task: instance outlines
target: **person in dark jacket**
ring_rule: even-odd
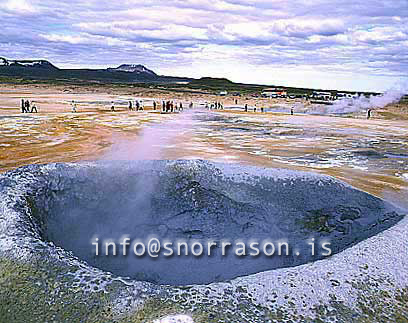
[[[26,111],[25,102],[25,101],[23,98],[21,101],[21,112],[24,113],[28,112],[30,111]]]
[[[30,104],[29,100],[26,100],[25,103],[25,109],[28,114],[30,111]]]

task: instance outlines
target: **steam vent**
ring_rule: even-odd
[[[7,276],[8,292],[0,291],[1,302],[8,303],[11,309],[16,299],[27,305],[20,309],[30,322],[34,316],[39,321],[101,322],[107,320],[118,322],[270,322],[335,320],[360,321],[396,320],[402,311],[406,311],[407,291],[402,288],[408,279],[408,259],[403,257],[408,247],[408,222],[404,211],[378,198],[356,189],[331,177],[312,173],[196,161],[142,161],[98,163],[31,165],[0,175],[0,279]],[[212,257],[138,257],[130,251],[124,257],[119,247],[116,255],[95,255],[95,238],[99,237],[99,252],[105,252],[103,237],[119,242],[125,235],[131,240],[155,237],[161,241],[254,240],[275,239],[281,241],[286,238],[290,245],[290,254],[282,256],[236,256],[232,253],[222,258],[220,247],[215,247]],[[319,252],[320,243],[330,241],[331,256],[324,256]],[[316,254],[311,255],[310,240],[316,242]],[[381,313],[371,310],[374,303]]]

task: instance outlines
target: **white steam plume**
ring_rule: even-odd
[[[181,136],[192,129],[197,122],[197,120],[193,118],[195,112],[191,110],[188,110],[179,114],[174,118],[168,121],[150,126],[142,129],[137,139],[132,140],[120,138],[120,139],[115,138],[112,146],[109,152],[104,155],[99,159],[103,160],[126,160],[124,161],[138,160],[159,159],[164,148],[169,145],[179,136]]]
[[[369,109],[379,109],[384,107],[388,104],[398,102],[407,91],[401,88],[402,89],[397,89],[389,90],[382,94],[383,95],[366,97],[363,95],[356,98],[345,98],[337,101],[331,106],[327,109],[327,113],[340,114],[344,114],[357,112],[362,111]]]

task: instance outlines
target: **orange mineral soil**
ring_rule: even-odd
[[[307,103],[303,102],[304,109],[292,116],[288,113],[292,104],[286,100],[251,99],[239,98],[241,105],[247,103],[251,106],[257,105],[257,112],[244,112],[233,107],[235,98],[209,95],[171,92],[139,88],[118,88],[82,86],[0,85],[0,172],[35,163],[70,162],[105,159],[203,159],[222,162],[312,171],[331,175],[367,192],[402,203],[408,195],[408,123],[406,117],[406,107],[393,106],[376,112],[372,120],[365,120],[363,113],[346,118],[326,115],[319,116],[307,114]],[[194,108],[183,113],[160,114],[162,100],[175,100],[186,108],[190,102],[194,102]],[[34,101],[40,113],[20,113],[20,103],[22,98]],[[143,99],[144,111],[128,111],[128,100]],[[223,102],[227,110],[204,110],[205,102],[217,101]],[[260,106],[272,108],[278,104],[279,109],[261,113]],[[77,104],[77,113],[72,113],[72,99]],[[158,111],[153,111],[153,99],[158,103]],[[115,112],[109,111],[113,101]]]

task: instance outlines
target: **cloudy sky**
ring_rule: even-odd
[[[379,91],[408,84],[408,0],[391,0],[387,1],[369,0],[295,0],[291,1],[271,0],[138,0],[117,1],[111,0],[0,0],[0,56],[12,59],[45,58],[59,67],[103,67],[116,66],[123,63],[141,63],[161,74],[197,77],[206,76],[223,77],[242,82],[335,89],[372,90]]]

